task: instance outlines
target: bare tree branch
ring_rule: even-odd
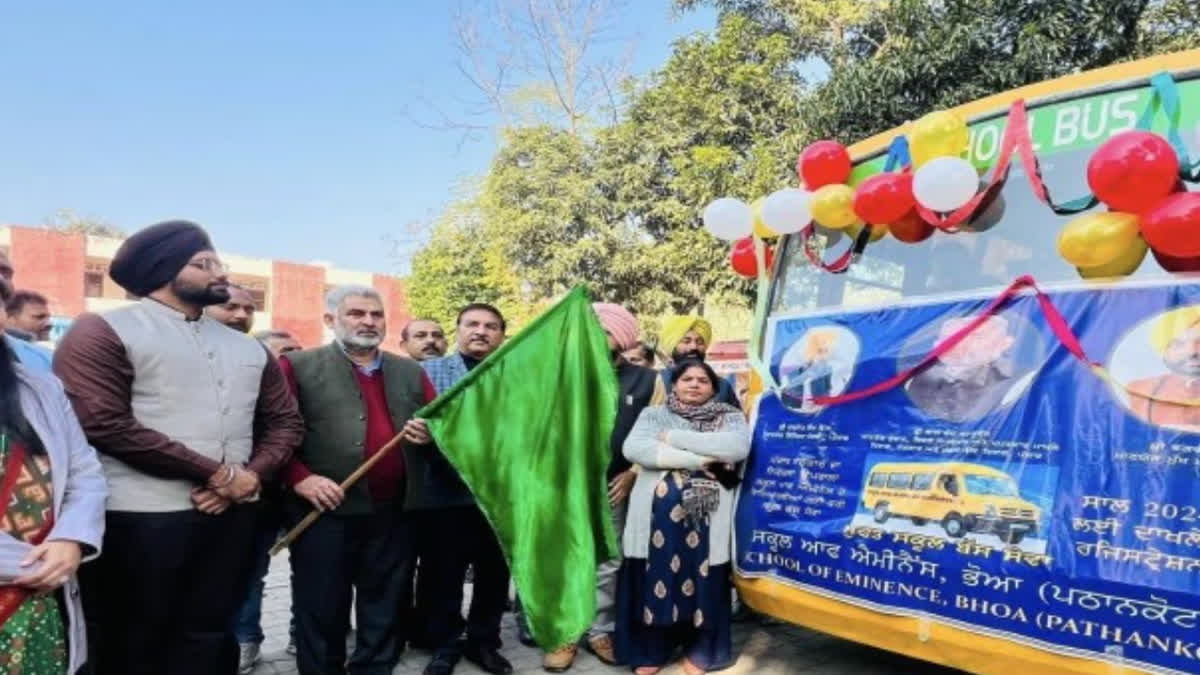
[[[533,122],[556,125],[573,134],[581,134],[588,120],[602,115],[616,119],[621,92],[617,84],[627,76],[634,42],[615,56],[611,45],[623,40],[616,27],[627,0],[459,0],[453,11],[452,24],[456,72],[477,96],[450,106],[444,101],[435,104],[429,95],[415,97],[424,115],[406,109],[406,115],[422,128],[460,133],[460,148],[465,141],[481,139],[484,131]]]

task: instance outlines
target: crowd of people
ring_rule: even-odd
[[[335,338],[327,345],[302,345],[286,331],[253,332],[255,303],[249,292],[231,283],[206,231],[189,221],[169,221],[139,231],[124,242],[109,266],[112,279],[140,300],[122,308],[78,317],[52,353],[35,343],[49,332],[48,302],[35,292],[14,290],[12,264],[0,260],[0,295],[8,313],[0,376],[0,673],[27,675],[202,675],[250,673],[260,657],[262,596],[270,548],[283,532],[315,509],[321,516],[290,544],[292,615],[290,650],[302,675],[391,674],[405,648],[430,651],[426,675],[450,675],[463,657],[493,675],[513,672],[501,651],[500,618],[515,606],[522,643],[533,644],[510,590],[507,561],[486,518],[416,412],[461,380],[504,343],[508,326],[500,310],[485,303],[468,304],[457,315],[452,353],[444,327],[419,318],[404,326],[399,355],[380,348],[388,332],[384,301],[373,287],[339,286],[327,293],[323,320]],[[659,344],[670,352],[664,371],[653,370],[658,355],[642,341],[637,319],[619,304],[597,303],[593,308],[606,333],[620,393],[605,482],[623,556],[598,565],[595,623],[578,641],[546,650],[542,666],[551,673],[569,670],[582,646],[604,662],[651,675],[681,656],[688,675],[722,668],[732,663],[730,554],[732,496],[751,437],[733,388],[704,361],[712,330],[700,317],[671,317],[663,327]],[[368,459],[372,466],[357,483],[346,480]],[[465,583],[474,586],[465,618],[462,609]]]

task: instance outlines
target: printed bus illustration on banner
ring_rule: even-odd
[[[836,141],[801,154],[827,162],[830,176],[809,172],[801,188],[763,197],[764,220],[783,224],[759,312],[761,343],[748,345],[754,371],[746,406],[754,423],[753,442],[734,509],[734,575],[739,597],[759,612],[833,635],[975,673],[1200,673],[1200,330],[1200,49],[1143,59],[1022,87],[929,115],[848,146],[850,170]],[[798,225],[780,214],[795,200],[806,200],[814,222]]]
[[[1018,545],[1026,535],[1036,535],[1040,514],[1038,506],[1020,497],[1016,481],[1005,472],[978,464],[952,462],[939,464],[917,463],[879,463],[872,468],[862,491],[864,508],[871,511],[875,522],[882,525],[895,516],[907,518],[915,525],[921,526],[931,521],[940,524],[949,537],[958,538],[973,532],[995,534],[1008,544]]]

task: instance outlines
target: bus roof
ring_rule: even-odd
[[[1015,101],[1023,99],[1032,106],[1039,100],[1097,87],[1111,87],[1124,81],[1145,79],[1160,71],[1175,71],[1193,69],[1200,65],[1200,48],[1150,57],[1132,62],[1122,63],[1035,83],[979,99],[950,109],[959,113],[969,121],[992,114],[1003,113]],[[855,164],[886,151],[894,137],[907,133],[907,123],[850,145],[848,149]]]
[[[1003,471],[984,465],[965,462],[882,462],[872,466],[871,473],[881,472],[932,473],[965,473],[998,477],[1009,475]]]

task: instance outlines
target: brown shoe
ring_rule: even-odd
[[[616,666],[617,662],[614,645],[612,639],[609,635],[601,635],[587,640],[587,647],[590,652],[597,657],[600,661],[609,666]]]
[[[566,671],[571,668],[577,653],[577,646],[572,644],[560,648],[551,652],[546,653],[543,658],[543,668],[546,672],[555,673],[561,673]]]

